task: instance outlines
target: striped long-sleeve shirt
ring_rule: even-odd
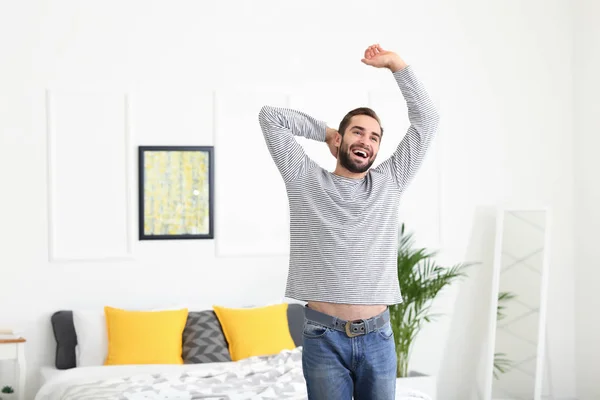
[[[260,110],[259,121],[270,153],[285,182],[290,208],[290,257],[285,296],[302,301],[319,301],[350,304],[396,304],[402,301],[397,272],[397,261],[399,201],[402,193],[418,170],[437,130],[439,117],[432,101],[410,66],[392,74],[407,103],[410,126],[392,156],[376,167],[370,169],[364,178],[354,179],[340,176],[326,170],[307,156],[295,135],[322,142],[326,141],[326,123],[299,111],[266,106]]]

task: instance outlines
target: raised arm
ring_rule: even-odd
[[[369,58],[365,55],[364,63],[371,65],[388,67],[391,72],[407,103],[410,125],[405,135],[390,158],[379,165],[376,169],[386,174],[390,174],[402,191],[406,187],[420,167],[433,139],[436,135],[439,122],[439,116],[436,108],[422,84],[416,76],[412,68],[405,63],[400,57],[393,53],[382,50],[379,46],[375,46],[375,55]],[[375,60],[380,53],[384,56],[381,60]]]
[[[324,122],[316,119],[302,112],[284,108],[280,108],[264,105],[259,112],[259,122],[269,151],[285,182],[291,182],[301,174],[307,167],[309,160],[303,149],[294,136],[300,136],[317,141],[326,142],[329,130]]]

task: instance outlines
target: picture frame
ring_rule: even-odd
[[[214,146],[138,146],[138,176],[139,240],[210,239],[214,239]]]

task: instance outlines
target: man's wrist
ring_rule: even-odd
[[[407,63],[402,60],[403,59],[398,58],[398,59],[392,61],[388,67],[392,73],[395,73],[402,70],[407,67]]]

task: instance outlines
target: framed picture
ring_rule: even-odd
[[[214,239],[214,154],[212,146],[139,146],[139,240],[172,239]]]

